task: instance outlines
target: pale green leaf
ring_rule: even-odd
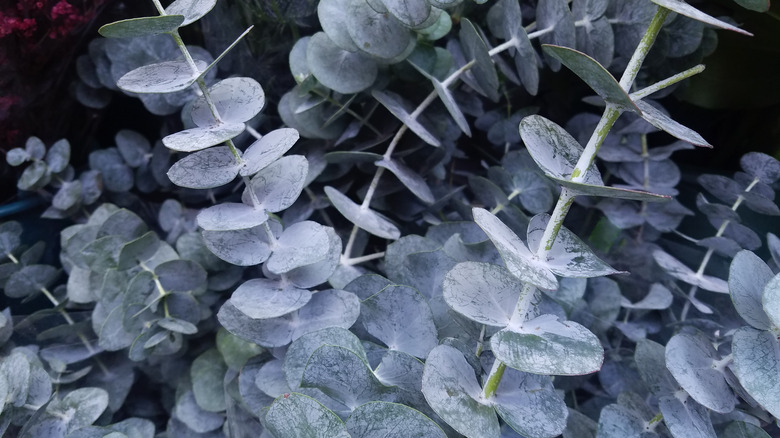
[[[114,22],[104,25],[97,30],[103,37],[110,38],[129,38],[149,36],[172,32],[182,25],[185,20],[184,16],[177,14],[170,14],[168,15],[133,18]]]
[[[351,94],[360,92],[370,87],[374,82],[378,73],[377,63],[370,56],[358,51],[352,52],[343,49],[337,45],[323,32],[318,32],[311,37],[308,43],[306,58],[311,72],[321,84],[341,94]]]
[[[448,305],[457,312],[478,323],[502,328],[508,325],[518,299],[522,284],[517,278],[513,276],[503,267],[487,263],[465,262],[456,265],[445,275],[442,287],[443,296]]]

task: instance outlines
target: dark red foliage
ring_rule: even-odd
[[[23,135],[46,135],[42,133],[26,132],[38,128],[30,125],[30,115],[36,112],[39,107],[47,104],[41,100],[51,99],[54,95],[52,88],[60,88],[67,85],[61,79],[82,31],[93,21],[99,8],[107,0],[0,0],[0,148],[6,151],[24,141]],[[34,119],[40,121],[42,116],[38,114]],[[48,102],[49,106],[57,102]]]

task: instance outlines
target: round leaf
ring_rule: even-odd
[[[307,62],[311,71],[320,83],[341,94],[351,94],[360,92],[370,87],[374,82],[378,73],[377,63],[368,56],[360,52],[350,52],[339,47],[323,32],[318,32],[311,37],[307,46]]]
[[[279,212],[291,206],[299,196],[305,184],[309,166],[307,159],[300,155],[289,155],[275,161],[258,172],[250,181],[242,197],[245,204],[252,205],[256,208],[261,208],[269,212]],[[254,198],[250,195],[249,190],[254,191]],[[259,205],[255,205],[255,198]]]
[[[406,438],[446,438],[446,435],[438,425],[419,411],[401,404],[377,401],[364,404],[355,409],[348,419],[346,425],[351,437],[372,438],[387,438],[393,436],[402,436]]]
[[[238,159],[233,154],[228,146],[220,146],[196,152],[176,162],[170,169],[167,174],[171,181],[178,186],[199,189],[205,189],[218,187],[228,183],[234,179],[238,173],[240,166]]]
[[[261,138],[250,145],[245,151],[243,155],[243,166],[239,172],[241,176],[251,176],[280,158],[296,143],[300,136],[295,129],[287,128],[280,128],[268,133]]]
[[[369,362],[360,340],[351,331],[338,327],[330,327],[319,330],[313,331],[302,336],[297,339],[291,344],[286,353],[283,371],[288,384],[293,390],[298,389],[306,366],[312,353],[320,347],[324,345],[329,345],[342,347],[348,349],[354,353],[365,362]]]
[[[495,408],[499,416],[517,432],[525,436],[540,437],[552,437],[560,435],[566,427],[566,421],[568,410],[562,396],[557,393],[549,376],[529,374],[520,372],[512,369],[507,369],[495,393]]]
[[[768,330],[772,324],[763,307],[762,300],[766,300],[764,290],[767,285],[774,276],[771,270],[763,260],[750,251],[744,250],[738,253],[732,261],[729,272],[728,285],[732,301],[737,311],[747,323],[759,330]]]
[[[209,88],[209,95],[218,113],[219,120],[215,120],[209,105],[204,97],[200,97],[193,102],[191,116],[192,120],[197,126],[204,127],[211,126],[217,123],[237,124],[249,121],[258,114],[265,104],[265,94],[260,84],[253,79],[245,77],[235,77],[222,80]]]
[[[536,374],[559,375],[582,375],[598,371],[602,365],[604,351],[598,338],[586,328],[581,325],[571,321],[560,322],[555,315],[543,315],[523,323],[519,328],[509,327],[498,332],[491,337],[491,347],[497,359],[518,370]]]
[[[326,257],[330,248],[328,234],[324,226],[312,221],[302,221],[294,224],[284,231],[273,247],[273,253],[266,263],[266,268],[270,271],[277,274],[288,272],[293,269],[321,261]]]
[[[204,62],[199,60],[194,61],[198,71],[193,71],[188,63],[182,60],[176,60],[147,65],[135,69],[127,73],[117,81],[117,86],[124,91],[134,93],[146,94],[151,93],[170,93],[183,90],[194,84],[203,69],[208,65]]]
[[[448,305],[457,312],[478,323],[502,328],[508,325],[518,300],[522,284],[503,267],[487,263],[465,262],[458,264],[445,275],[442,287],[443,296]]]
[[[422,382],[422,391],[427,402],[440,417],[458,432],[469,437],[499,437],[499,426],[494,409],[483,399],[481,387],[478,383],[473,369],[468,363],[461,352],[454,348],[446,345],[440,345],[433,349],[426,360]]]
[[[165,9],[165,13],[169,15],[184,15],[184,20],[180,26],[185,26],[194,22],[207,14],[216,4],[217,0],[175,0]]]
[[[205,245],[212,253],[221,259],[233,264],[240,266],[251,266],[259,264],[267,260],[271,253],[271,249],[265,229],[261,226],[252,228],[227,231],[211,231],[207,230],[202,233]]]
[[[275,400],[266,414],[265,419],[268,429],[275,437],[282,438],[350,438],[345,425],[337,415],[312,398],[298,393],[292,393],[281,396]]]
[[[299,309],[310,301],[312,294],[307,290],[283,285],[277,281],[266,279],[252,279],[239,286],[233,293],[229,301],[241,312],[254,319],[265,319],[278,317]]]
[[[163,143],[166,147],[175,151],[186,152],[192,152],[204,149],[216,145],[221,144],[237,136],[243,132],[245,128],[244,123],[226,123],[213,126],[209,126],[193,128],[178,132],[167,136],[162,139]]]

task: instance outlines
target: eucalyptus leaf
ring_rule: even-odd
[[[773,327],[780,327],[780,275],[776,275],[771,279],[770,279],[765,288],[762,297],[762,302],[763,308],[772,323]]]
[[[354,52],[360,50],[353,40],[347,28],[347,23],[349,18],[345,13],[346,8],[350,7],[350,0],[323,0],[318,3],[317,8],[317,13],[319,21],[323,30],[332,41],[341,48],[347,51]]]
[[[697,286],[708,291],[723,293],[728,293],[729,291],[727,282],[719,278],[697,273],[690,269],[677,259],[665,252],[660,250],[653,251],[653,258],[666,273],[688,284]]]
[[[221,259],[233,264],[240,266],[252,266],[265,262],[270,256],[272,251],[266,229],[262,226],[258,226],[253,228],[225,231],[213,231],[205,230],[202,234],[205,245],[212,253]]]
[[[669,340],[666,347],[666,361],[667,367],[680,385],[691,397],[704,406],[716,412],[725,413],[731,412],[735,407],[737,400],[726,381],[723,371],[714,368],[714,363],[721,360],[710,340],[700,333],[678,333]]]
[[[473,23],[467,19],[461,20],[461,29],[459,34],[459,38],[468,62],[474,60],[475,64],[471,71],[481,90],[490,100],[497,101],[499,97],[498,90],[498,77],[491,57],[485,43],[479,35]]]
[[[265,419],[268,428],[277,438],[351,438],[346,427],[336,414],[331,411],[314,399],[300,393],[293,393],[283,395],[276,399],[266,414]]]
[[[203,410],[197,404],[192,391],[188,390],[177,399],[173,412],[176,418],[185,423],[189,429],[195,432],[202,433],[210,432],[221,427],[225,420],[224,416],[220,414]]]
[[[641,114],[642,112],[623,89],[615,78],[597,61],[584,53],[578,51],[571,48],[551,45],[544,45],[543,47],[546,53],[559,61],[571,70],[584,81],[600,96],[607,102],[617,105],[624,109],[636,112]]]
[[[750,175],[767,184],[771,184],[780,179],[780,162],[772,156],[758,152],[748,152],[741,157],[740,162],[741,167]]]
[[[435,202],[434,196],[430,189],[422,177],[405,165],[397,160],[384,158],[374,164],[379,167],[385,168],[395,175],[401,182],[405,186],[416,196],[425,203],[431,204]]]
[[[497,359],[518,370],[536,374],[563,375],[581,375],[596,372],[601,368],[604,352],[600,342],[594,334],[580,324],[570,321],[559,321],[555,315],[543,315],[522,323],[521,327],[508,327],[491,336],[491,347]]]
[[[434,89],[447,110],[453,118],[458,126],[467,136],[471,136],[470,126],[466,120],[464,115],[449,88],[433,76],[426,71],[410,61],[410,63],[415,69],[432,82]]]
[[[243,230],[260,226],[268,220],[268,216],[264,209],[240,203],[221,203],[205,209],[200,212],[197,217],[198,226],[205,230],[218,231]]]
[[[243,165],[239,172],[241,176],[251,176],[255,174],[280,158],[296,143],[300,136],[295,129],[287,128],[282,128],[271,131],[250,145],[245,151],[243,155]]]
[[[693,400],[685,400],[685,402],[671,395],[665,396],[659,398],[659,407],[664,418],[665,423],[673,435],[695,438],[717,438],[708,412],[704,407]]]
[[[85,426],[91,425],[101,415],[108,405],[108,393],[104,390],[100,388],[79,388],[69,393],[59,400],[54,400],[46,406],[46,412],[59,417],[67,424],[66,432],[71,432]]]
[[[234,125],[249,121],[257,115],[265,104],[265,94],[260,84],[253,79],[245,77],[234,77],[222,80],[209,88],[209,94],[213,109],[210,103],[206,101],[205,97],[200,97],[193,102],[191,116],[193,122],[200,127],[208,127],[217,124],[225,124]],[[216,110],[216,115],[211,111]]]
[[[167,174],[173,183],[182,187],[201,189],[207,189],[221,186],[230,182],[238,175],[240,164],[238,157],[234,156],[229,147],[225,146],[220,146],[193,153],[175,163],[170,169]]]
[[[192,381],[192,388],[195,399],[199,407],[204,410],[210,412],[219,412],[226,409],[226,396],[223,382],[227,367],[223,360],[221,355],[217,349],[213,348],[207,350],[194,359],[190,371],[190,377]]]
[[[780,380],[769,376],[777,376],[780,371],[780,344],[774,335],[769,332],[756,330],[749,327],[741,327],[734,334],[732,344],[732,353],[734,357],[734,364],[733,371],[746,391],[759,403],[773,415],[778,416],[780,412]]]
[[[419,411],[402,404],[374,401],[362,405],[355,409],[346,422],[347,429],[352,437],[371,438],[388,438],[392,436],[400,436],[412,438],[445,438],[446,434],[438,425]]]
[[[503,328],[509,324],[523,284],[503,267],[487,263],[465,262],[456,265],[445,275],[442,287],[444,298],[448,305],[457,312],[478,323]]]
[[[97,30],[103,37],[110,38],[128,38],[148,36],[167,33],[177,30],[185,22],[185,17],[178,14],[170,14],[166,15],[135,18],[118,21],[104,25]]]
[[[404,106],[400,96],[387,91],[372,90],[372,96],[384,106],[389,111],[424,141],[429,144],[437,147],[441,144],[439,140],[414,118],[409,113]]]
[[[536,10],[537,29],[549,31],[540,37],[541,44],[551,44],[566,47],[574,47],[576,44],[576,32],[573,17],[566,1],[562,0],[541,0],[537,3]],[[545,54],[545,58],[553,71],[558,71],[560,68],[560,61]]]
[[[198,71],[193,70],[189,64],[183,60],[175,60],[142,66],[131,71],[120,78],[116,85],[123,91],[142,94],[155,93],[170,93],[187,89],[196,81],[207,65],[204,61],[196,60],[194,64]]]
[[[469,365],[461,352],[454,348],[446,345],[440,345],[433,349],[426,360],[422,382],[422,391],[428,403],[439,416],[458,432],[470,438],[499,436],[499,426],[494,409],[482,396],[482,390],[476,379],[473,368]]]
[[[194,290],[205,289],[207,277],[207,273],[200,265],[193,261],[189,260],[172,260],[160,264],[153,270],[163,288],[167,291],[174,292],[186,292]]]
[[[254,319],[266,319],[278,317],[299,309],[311,300],[312,293],[306,290],[284,285],[276,281],[268,279],[252,279],[245,282],[236,289],[229,300],[241,312]]]
[[[624,297],[621,298],[621,306],[630,309],[656,309],[660,310],[668,308],[673,303],[673,297],[669,289],[664,286],[660,283],[653,283],[650,288],[647,294],[639,301],[632,303]]]
[[[342,347],[326,345],[314,351],[310,357],[303,374],[300,387],[316,388],[353,410],[364,403],[372,401],[395,401],[395,390],[382,384],[373,373],[366,362],[350,350]],[[339,367],[333,367],[333,363],[338,363]]]
[[[217,2],[217,0],[207,0],[203,1],[199,0],[176,0],[165,8],[165,13],[169,15],[183,15],[185,19],[181,26],[185,26],[198,20],[204,16],[213,9]]]
[[[658,5],[678,13],[713,26],[728,30],[734,31],[745,35],[752,36],[752,34],[732,25],[708,15],[681,0],[650,0]]]
[[[60,271],[53,266],[36,264],[25,266],[15,272],[10,276],[3,287],[6,295],[11,298],[21,298],[33,295],[38,293],[44,288],[50,288],[60,275]]]
[[[437,344],[437,333],[432,314],[424,297],[418,292],[410,287],[393,285],[385,288],[378,293],[364,300],[361,305],[361,313],[363,324],[368,333],[380,340],[392,350],[398,350],[420,358],[425,358],[428,354]]]
[[[736,254],[731,263],[728,279],[728,286],[732,301],[737,311],[747,323],[759,330],[767,330],[771,328],[772,322],[765,311],[761,300],[767,300],[764,290],[767,284],[775,276],[763,260],[750,251],[744,250]],[[780,318],[774,319],[776,325]]]
[[[251,179],[242,196],[244,203],[248,205],[252,205],[257,209],[261,208],[269,212],[279,212],[291,206],[299,196],[306,182],[306,176],[309,170],[309,164],[306,158],[300,155],[289,155],[278,159],[255,174]]]
[[[368,359],[359,339],[351,332],[343,328],[337,327],[329,327],[307,333],[294,341],[289,347],[285,356],[285,361],[283,367],[284,375],[288,385],[294,390],[299,389],[301,380],[306,366],[312,353],[325,344],[345,348],[351,351],[366,363]]]
[[[307,45],[307,61],[312,73],[320,83],[337,92],[344,94],[351,94],[360,92],[370,87],[377,78],[378,70],[377,63],[369,56],[361,52],[344,50],[331,40],[325,32],[318,32],[312,36]]]
[[[563,398],[555,389],[549,376],[524,373],[513,369],[507,369],[495,393],[495,408],[499,416],[517,432],[525,436],[534,437],[552,437],[559,436],[566,427],[566,420],[569,413]]]
[[[650,104],[642,100],[638,100],[634,102],[641,111],[641,116],[651,124],[677,138],[681,140],[686,141],[696,146],[713,147],[696,132],[680,124]]]
[[[400,232],[396,226],[391,223],[384,217],[370,209],[361,207],[339,191],[332,187],[326,186],[324,190],[329,199],[337,210],[349,220],[360,228],[370,233],[382,238],[394,240],[400,238]]]
[[[186,152],[192,152],[208,148],[212,146],[221,144],[237,136],[243,132],[245,128],[244,123],[224,123],[219,125],[192,128],[169,135],[163,138],[163,144],[168,148],[175,151]]]
[[[46,154],[45,159],[50,171],[54,173],[59,173],[64,171],[70,163],[71,149],[69,142],[65,139],[62,139],[55,142],[49,149]]]
[[[273,246],[273,253],[266,263],[266,268],[270,271],[277,274],[288,272],[293,269],[321,261],[327,256],[330,247],[328,234],[324,226],[312,221],[304,221],[293,224],[285,230]]]
[[[404,26],[390,14],[377,12],[373,9],[364,0],[350,0],[345,11],[347,15],[346,26],[349,35],[359,50],[381,59],[399,61],[414,48],[415,40],[410,30]]]
[[[514,232],[495,216],[486,210],[474,207],[473,212],[475,221],[495,245],[510,273],[522,281],[530,283],[542,289],[549,290],[557,290],[558,282],[554,275],[546,266],[545,262],[532,253]]]

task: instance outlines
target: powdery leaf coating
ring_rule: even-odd
[[[424,141],[429,144],[436,147],[441,146],[439,140],[414,118],[411,117],[401,101],[401,97],[388,91],[372,90],[371,95],[378,101],[389,111]]]
[[[581,375],[596,372],[601,368],[604,352],[598,337],[580,324],[570,321],[560,321],[556,315],[542,315],[523,323],[521,327],[508,327],[491,336],[491,347],[497,359],[518,370],[536,374],[559,375]]]
[[[645,421],[639,416],[625,407],[617,404],[610,404],[601,409],[596,437],[600,438],[617,437],[626,436],[624,437],[640,436],[645,430]]]
[[[337,210],[346,218],[360,228],[370,233],[383,238],[394,240],[400,238],[400,232],[397,227],[373,210],[362,208],[336,189],[327,185],[324,190],[329,199]]]
[[[495,245],[506,265],[510,273],[522,281],[530,283],[542,289],[553,290],[557,289],[558,283],[554,275],[547,267],[545,261],[541,260],[529,250],[515,233],[495,216],[486,210],[478,208],[472,210],[475,221]]]
[[[771,438],[771,436],[757,425],[741,421],[732,421],[723,431],[721,438]],[[741,0],[737,0],[739,4]]]
[[[242,230],[252,228],[261,225],[267,221],[268,217],[264,209],[260,208],[256,208],[242,203],[222,203],[205,209],[200,212],[197,217],[198,226],[205,230],[216,231]]]
[[[123,91],[142,94],[155,93],[170,93],[185,90],[195,82],[207,65],[204,61],[194,60],[198,71],[193,71],[188,63],[182,60],[175,60],[142,66],[127,73],[118,80],[117,85]]]
[[[60,275],[60,270],[52,266],[39,264],[25,266],[15,272],[8,278],[3,287],[6,296],[13,298],[22,298],[30,296],[40,292],[42,288],[50,288]]]
[[[180,26],[185,26],[194,22],[206,15],[216,4],[217,0],[175,0],[165,9],[165,13],[169,15],[184,15],[184,21]]]
[[[768,283],[765,288],[763,293],[762,300],[763,308],[774,326],[775,327],[780,327],[780,275],[775,275]]]
[[[519,129],[522,138],[531,156],[544,173],[551,177],[566,180],[570,179],[578,161],[583,151],[583,147],[565,129],[553,122],[541,116],[532,115],[522,119]],[[603,186],[603,181],[599,172],[594,166],[590,166],[582,182],[590,185]]]
[[[15,221],[9,221],[0,224],[0,253],[4,256],[11,253],[18,248],[21,243],[21,235],[23,231],[21,224]]]
[[[420,358],[425,358],[428,354],[437,344],[437,332],[432,313],[424,297],[412,287],[393,285],[386,288],[362,302],[361,309],[362,322],[368,333],[380,340],[391,349],[401,351]]]
[[[643,339],[638,342],[635,352],[634,359],[642,379],[646,384],[651,393],[657,397],[673,394],[681,388],[679,384],[668,370],[666,366],[665,351],[665,347],[651,340]]]
[[[431,14],[431,4],[426,0],[380,0],[381,2],[393,16],[406,26],[410,28],[418,28],[426,22]]]
[[[733,410],[738,400],[728,385],[724,372],[713,367],[713,362],[721,360],[711,341],[699,333],[679,333],[668,341],[665,354],[667,367],[676,380],[691,397],[704,406],[714,411],[726,414]]]
[[[499,99],[498,88],[499,83],[497,73],[492,59],[489,53],[487,46],[478,33],[475,27],[470,20],[464,18],[461,22],[461,29],[459,35],[464,54],[468,61],[474,60],[475,64],[471,71],[481,90],[478,90],[485,93],[488,98],[495,102]]]
[[[283,368],[284,375],[288,385],[294,390],[298,389],[306,366],[312,353],[325,344],[345,348],[352,352],[365,362],[369,362],[359,338],[350,331],[340,327],[330,327],[311,332],[304,335],[295,340],[289,347],[286,353]]]
[[[310,221],[304,221],[293,224],[284,231],[272,248],[273,252],[266,264],[266,268],[273,273],[281,274],[296,268],[321,261],[327,256],[330,248],[328,234],[325,227],[316,222]]]
[[[331,40],[325,32],[318,32],[312,36],[307,45],[306,59],[311,72],[321,84],[341,94],[351,94],[360,92],[370,87],[374,82],[378,73],[378,65],[371,57],[361,52],[344,50]]]
[[[205,98],[201,96],[193,102],[191,114],[192,121],[199,127],[208,127],[217,124],[237,124],[249,121],[258,114],[265,104],[265,94],[260,84],[253,79],[245,77],[234,77],[220,81],[209,88],[209,94],[218,114],[219,120],[215,120],[214,115]]]
[[[736,254],[730,266],[728,281],[728,286],[732,301],[737,311],[747,323],[759,330],[769,330],[772,325],[762,304],[762,300],[766,300],[765,288],[774,276],[771,270],[763,260],[750,251],[744,250]],[[778,317],[775,321],[780,320]]]
[[[522,284],[503,267],[487,263],[465,262],[458,264],[445,275],[442,287],[444,299],[452,309],[470,319],[479,323],[502,328],[508,325],[518,299]]]
[[[401,182],[405,186],[416,196],[425,203],[431,204],[435,202],[435,198],[433,194],[423,178],[404,164],[397,160],[383,159],[375,163],[378,167],[385,168],[395,175]]]
[[[239,172],[241,176],[251,176],[269,165],[283,156],[297,141],[300,137],[297,130],[289,128],[280,128],[266,134],[261,138],[250,145],[245,151],[243,155],[243,165]]]
[[[135,18],[117,21],[104,25],[97,30],[103,37],[110,38],[129,38],[149,36],[173,32],[180,27],[185,20],[185,17],[179,14],[168,14],[170,15],[143,17]]]
[[[709,411],[697,402],[689,399],[684,402],[674,396],[670,395],[659,398],[659,407],[664,418],[664,422],[669,429],[673,436],[696,438],[717,438],[710,418]]]
[[[182,187],[198,189],[205,189],[218,187],[228,183],[234,179],[238,173],[240,165],[228,146],[220,146],[196,152],[176,162],[169,170],[167,174],[172,183]]]
[[[345,423],[352,437],[371,438],[387,438],[395,436],[409,438],[446,438],[444,431],[434,422],[419,411],[401,404],[378,401],[374,401],[362,405],[356,408]]]
[[[70,163],[71,149],[69,142],[65,139],[60,139],[53,144],[46,153],[45,160],[51,173],[59,173],[65,170]]]
[[[351,438],[346,427],[336,414],[331,411],[314,399],[300,393],[294,393],[283,395],[276,399],[266,414],[265,419],[268,428],[277,438]]]
[[[640,110],[613,76],[597,61],[584,53],[578,51],[571,48],[551,45],[544,45],[543,48],[545,52],[559,61],[571,70],[585,82],[600,96],[606,101],[619,106],[624,109],[636,112],[641,114]]]
[[[255,383],[258,388],[270,397],[275,398],[291,391],[284,379],[282,372],[282,360],[277,359],[273,359],[266,362],[258,371],[255,377]]]
[[[665,272],[674,277],[688,284],[697,286],[708,291],[723,293],[728,293],[729,291],[727,282],[719,278],[706,275],[699,275],[674,257],[665,252],[657,249],[653,254],[654,259]]]
[[[200,150],[223,143],[237,136],[243,132],[245,128],[244,123],[226,123],[213,126],[197,127],[178,132],[167,136],[163,138],[163,144],[168,148],[175,151],[186,152],[192,152]]]
[[[561,226],[553,244],[546,256],[546,267],[555,274],[564,277],[584,277],[588,278],[620,273],[598,258],[582,240],[569,230]],[[550,217],[547,213],[542,213],[533,217],[529,223],[527,237],[529,248],[532,252],[537,252],[545,229],[548,225]]]
[[[223,425],[225,418],[223,414],[205,411],[198,406],[192,391],[189,390],[179,397],[173,410],[173,415],[186,424],[188,428],[195,432],[202,433],[206,433],[218,429]]]
[[[501,37],[508,40],[513,40],[516,50],[513,56],[520,80],[527,91],[532,95],[536,95],[538,90],[539,76],[536,53],[522,24],[522,16],[519,2],[512,0],[503,0],[495,4],[494,8],[498,8],[495,14],[498,21],[497,26],[504,33]],[[499,29],[494,29],[494,34]]]
[[[670,118],[670,117],[645,101],[639,100],[634,103],[641,111],[641,117],[654,126],[681,140],[686,141],[696,146],[713,147],[709,143],[696,132],[684,126]]]
[[[741,33],[745,35],[752,36],[752,34],[725,22],[708,15],[681,0],[650,0],[658,5],[671,10],[680,14],[711,25],[717,27]]]
[[[427,402],[440,417],[458,432],[470,438],[499,436],[499,426],[494,409],[482,397],[482,389],[478,383],[473,369],[468,363],[461,352],[454,348],[446,345],[439,345],[431,351],[426,361],[422,381],[422,391]]]
[[[242,196],[242,201],[248,205],[252,205],[256,208],[261,208],[269,212],[279,212],[291,206],[299,196],[304,187],[309,169],[309,164],[306,158],[300,155],[289,155],[275,161],[256,173],[247,186]],[[254,199],[250,194],[249,190],[254,191]],[[255,205],[256,201],[260,204]]]
[[[230,301],[241,312],[254,319],[266,319],[278,317],[299,309],[311,300],[312,293],[307,290],[285,285],[277,281],[268,279],[251,279],[239,286],[232,294]]]
[[[517,432],[525,436],[534,437],[555,437],[560,435],[566,427],[568,411],[562,395],[556,391],[549,376],[524,373],[510,368],[506,370],[495,394],[495,408],[499,416]]]

